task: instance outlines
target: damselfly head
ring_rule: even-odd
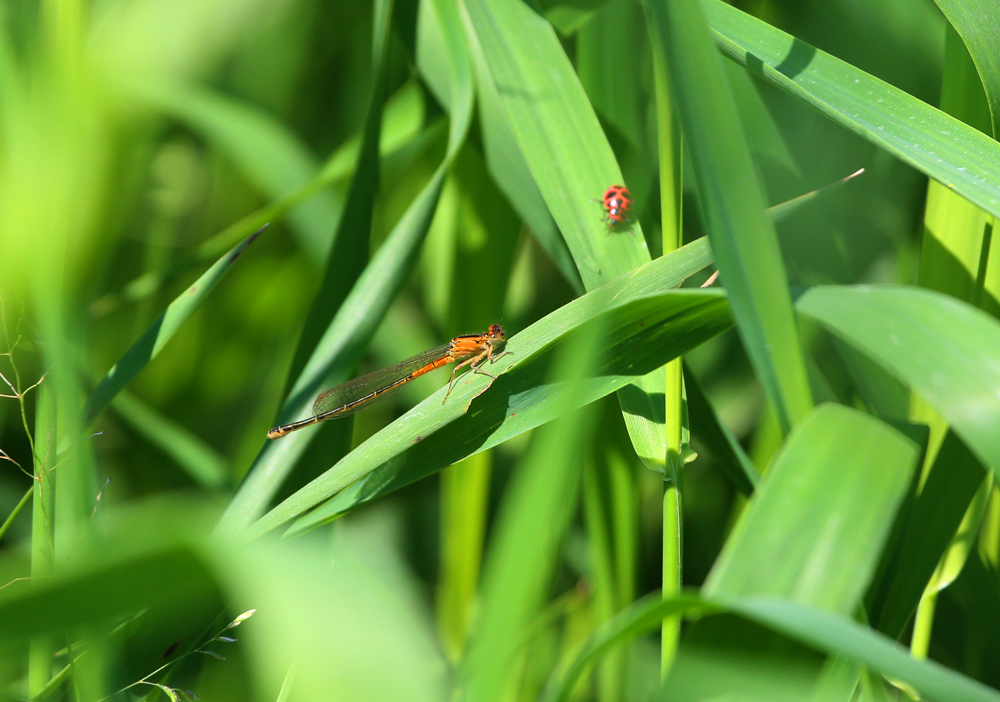
[[[494,343],[505,342],[505,334],[501,325],[497,324],[492,324],[487,332],[487,336],[490,341]]]

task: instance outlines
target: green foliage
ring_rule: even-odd
[[[0,700],[528,700],[873,699],[1000,700],[1000,489],[1000,259],[992,222],[1000,212],[996,38],[1000,14],[992,2],[875,3],[768,0],[733,7],[718,0],[431,0],[334,5],[313,0],[110,0],[99,3],[10,3],[0,27],[0,600]],[[268,441],[268,428],[307,417],[321,390],[495,323],[505,326],[508,354],[459,376],[448,394],[444,371],[419,378],[371,409]],[[630,225],[608,229],[600,195],[618,182],[631,189]],[[700,289],[717,262],[720,283]]]

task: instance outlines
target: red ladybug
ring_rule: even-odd
[[[612,185],[604,192],[603,203],[607,213],[605,219],[608,223],[609,230],[613,230],[632,221],[629,215],[632,205],[631,196],[627,188],[621,185]]]

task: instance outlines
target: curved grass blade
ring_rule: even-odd
[[[906,491],[921,450],[913,441],[880,420],[840,405],[820,405],[796,426],[755,491],[754,498],[719,556],[703,587],[704,594],[717,599],[762,596],[780,597],[847,615],[854,611],[876,567],[882,546],[894,521],[896,510]]]
[[[671,86],[694,167],[700,203],[718,265],[730,296],[735,322],[748,354],[782,428],[787,433],[812,407],[812,398],[793,315],[786,275],[772,221],[765,213],[765,203],[727,81],[715,54],[698,0],[649,0],[646,5],[655,45],[664,50]]]
[[[916,689],[922,697],[941,702],[1000,702],[999,692],[932,661],[914,659],[908,650],[898,644],[847,618],[793,603],[774,600],[752,599],[724,603],[730,610],[807,645],[829,654],[835,654],[867,666],[891,679],[899,680]]]
[[[466,138],[472,117],[473,100],[471,72],[464,48],[453,39],[462,37],[455,10],[446,3],[436,0],[430,5],[438,9],[437,18],[449,38],[450,108],[449,150],[437,171],[403,216],[362,274],[338,310],[295,382],[277,417],[277,424],[284,424],[308,416],[313,400],[322,390],[347,380],[395,295],[403,284],[429,229],[446,175]],[[260,517],[301,455],[315,436],[315,432],[299,431],[276,442],[267,442],[256,458],[239,490],[220,521],[219,531],[236,532]]]
[[[985,0],[935,0],[936,4],[962,39],[975,65],[985,91],[991,116],[992,134],[995,138],[998,133],[998,119],[1000,119],[1000,57],[995,49],[1000,43],[1000,14],[995,3]]]
[[[586,379],[583,405],[621,388],[730,327],[726,298],[711,291],[680,290],[640,299],[609,312],[604,312],[566,333],[553,336],[540,335],[534,327],[528,329],[527,344],[520,334],[507,343],[512,356],[486,370],[499,376],[495,382],[461,381],[444,403],[445,387],[410,412],[276,508],[251,533],[272,528],[336,495],[330,502],[307,514],[292,528],[293,533],[327,521],[346,510],[429,475],[468,456],[491,447],[558,417],[549,398],[560,389],[545,382],[554,344],[563,342],[567,334],[593,334],[606,325],[616,329],[604,339],[601,350],[609,359],[593,378]],[[488,399],[469,404],[489,387]],[[531,359],[519,365],[513,355]]]
[[[506,344],[511,353],[523,356],[541,347],[545,351],[515,372],[507,359],[496,368],[486,368],[492,373],[507,375],[490,384],[490,399],[469,406],[478,393],[485,392],[484,383],[472,382],[458,384],[442,410],[444,391],[437,393],[355,451],[273,511],[258,528],[268,530],[334,496],[330,501],[302,518],[292,529],[292,533],[323,523],[356,506],[429,475],[468,456],[492,447],[557,417],[548,401],[558,389],[544,382],[552,351],[547,346],[561,342],[565,334],[541,337],[532,326],[527,347],[518,336]],[[611,358],[594,378],[587,379],[586,402],[592,402],[618,389],[729,328],[730,324],[725,299],[705,291],[681,290],[636,300],[606,315],[605,325],[635,328],[636,334],[625,337],[610,335],[601,350]],[[597,333],[593,324],[583,324],[571,332],[583,334]]]
[[[89,426],[96,417],[107,405],[151,360],[155,358],[181,325],[193,312],[243,252],[257,237],[267,225],[261,228],[223,257],[167,307],[166,311],[160,316],[109,371],[87,400],[84,410],[84,426]]]
[[[489,393],[470,407],[470,403],[487,387],[481,378],[457,382],[446,404],[441,404],[444,388],[356,449],[328,471],[280,504],[248,530],[248,537],[262,534],[337,496],[319,510],[305,516],[295,527],[297,531],[327,520],[381,494],[421,478],[474,453],[491,447],[556,417],[548,398],[558,389],[545,381],[553,346],[572,333],[587,333],[587,324],[603,320],[605,361],[595,378],[588,379],[585,404],[617,389],[729,327],[725,298],[716,290],[669,290],[712,261],[707,241],[700,240],[567,304],[508,341],[507,348],[513,353],[488,370],[498,376]]]
[[[718,0],[703,0],[703,6],[719,47],[725,55],[770,83],[802,99],[838,123],[889,152],[995,215],[1000,215],[1000,145],[982,133],[894,87],[820,50]]]
[[[807,291],[797,302],[797,310],[812,317],[829,330],[880,364],[909,386],[944,417],[982,463],[1000,476],[1000,350],[1000,323],[988,315],[952,297],[916,288],[856,286],[852,288],[820,287]]]
[[[663,618],[686,612],[715,613],[729,610],[830,655],[836,655],[878,671],[887,677],[904,682],[936,702],[1000,702],[999,692],[932,661],[912,659],[907,650],[895,642],[844,617],[789,602],[758,598],[721,601],[690,594],[665,600],[654,593],[628,607],[592,634],[576,652],[565,676],[560,679],[551,679],[542,702],[566,700],[575,682],[588,665],[609,649],[658,628]]]

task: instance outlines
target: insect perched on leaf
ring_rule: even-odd
[[[498,352],[506,343],[505,332],[499,324],[492,324],[485,333],[455,337],[447,344],[429,350],[389,367],[381,369],[334,387],[320,394],[313,404],[313,416],[273,428],[267,434],[268,439],[277,439],[297,430],[324,420],[349,415],[373,405],[401,388],[419,376],[452,363],[458,363],[453,370],[445,401],[455,384],[456,371],[468,365],[473,373],[485,375],[496,381],[496,376],[481,368],[484,362],[492,363],[511,352]]]
[[[627,229],[633,220],[629,216],[632,206],[631,196],[627,188],[621,185],[612,185],[604,192],[603,203],[606,213],[604,219],[608,224],[608,230]]]

